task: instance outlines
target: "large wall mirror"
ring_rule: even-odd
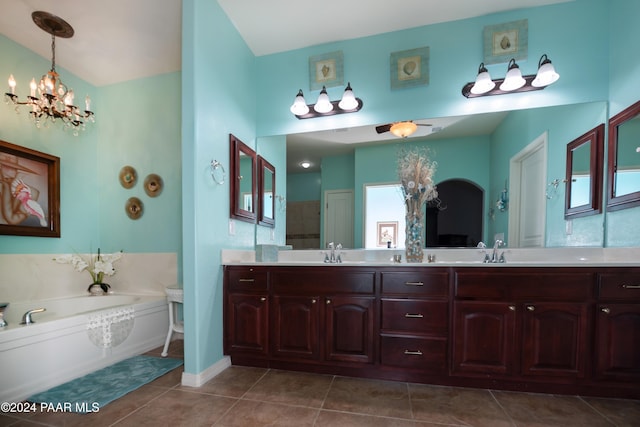
[[[274,166],[261,156],[258,156],[258,220],[259,224],[272,227],[275,227],[275,186],[276,172]]]
[[[508,247],[516,247],[509,237],[509,214],[519,196],[518,190],[508,183],[509,208],[503,212],[496,209],[496,201],[505,187],[505,178],[509,177],[510,159],[545,131],[549,134],[547,164],[544,168],[545,176],[540,182],[544,235],[541,240],[544,246],[604,246],[604,215],[591,215],[580,220],[586,225],[575,225],[572,234],[565,233],[565,185],[558,187],[557,197],[545,198],[548,181],[564,180],[566,173],[565,156],[568,142],[607,121],[607,102],[586,103],[490,113],[480,113],[467,116],[415,119],[417,123],[424,124],[410,138],[400,139],[387,132],[378,135],[374,125],[362,127],[310,132],[286,136],[286,225],[287,243],[292,242],[294,249],[310,249],[323,247],[327,241],[326,206],[325,200],[328,193],[348,190],[353,191],[354,248],[364,248],[367,243],[365,220],[377,217],[371,214],[365,205],[371,199],[363,194],[365,186],[394,182],[397,178],[396,162],[398,146],[426,142],[432,148],[433,158],[439,165],[434,178],[439,185],[448,180],[462,180],[476,186],[482,193],[482,211],[477,216],[481,226],[481,234],[477,237],[469,232],[442,231],[441,234],[469,234],[469,245],[479,239],[491,244],[496,236],[504,232]],[[313,238],[315,245],[296,245],[296,240],[290,240],[289,235]],[[447,193],[443,187],[442,197],[452,212],[455,201],[446,199]],[[259,146],[272,143],[272,136],[257,140]],[[440,243],[440,238],[433,246],[462,246],[460,243]],[[468,211],[470,204],[465,199],[461,205]],[[288,224],[305,224],[304,228],[294,228]],[[439,217],[448,214],[446,208],[438,213]],[[576,151],[576,171],[579,165],[577,157],[582,149]],[[382,223],[389,218],[375,220]],[[403,241],[402,233],[397,237]],[[339,238],[343,244],[347,239]]]
[[[640,205],[640,101],[639,101],[613,117],[609,121],[608,162],[608,177],[607,210],[612,211],[623,209]]]
[[[230,217],[238,220],[255,223],[256,219],[256,152],[230,133],[230,148],[231,178],[230,193]]]
[[[565,219],[582,217],[602,213],[602,174],[604,134],[604,125],[603,123],[570,142],[567,146],[566,168]]]

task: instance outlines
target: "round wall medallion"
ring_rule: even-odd
[[[163,187],[163,180],[159,175],[155,174],[150,174],[145,178],[144,187],[146,194],[150,197],[155,197],[159,195],[162,191]]]
[[[119,175],[119,179],[121,184],[124,188],[130,189],[136,184],[137,180],[137,172],[133,167],[129,166],[124,166],[120,171]]]
[[[143,213],[143,203],[138,197],[132,197],[127,200],[125,207],[125,210],[129,218],[135,220],[141,217]]]

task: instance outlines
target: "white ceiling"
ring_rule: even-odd
[[[56,38],[56,64],[95,86],[101,86],[181,70],[181,0],[4,0],[0,18],[0,33],[46,58],[51,60],[51,36],[36,26],[31,19],[31,13],[40,9],[63,18],[75,29],[75,35],[70,39]],[[574,0],[327,0],[320,3],[310,0],[217,0],[229,17],[253,53],[258,56],[331,42],[489,14],[502,11],[546,5]],[[302,134],[295,142],[300,151],[308,156],[312,154],[312,141],[323,144],[325,149],[332,145],[335,152],[345,151],[345,145],[362,142],[377,143],[392,140],[390,134],[377,135],[373,127]],[[464,136],[470,119],[453,118],[443,122],[432,120],[421,121],[445,128],[437,137]],[[480,124],[498,123],[504,116],[491,119],[485,116],[484,121],[472,123],[477,130]],[[425,136],[429,128],[421,126],[415,136]],[[297,159],[290,155],[290,162],[297,163]]]

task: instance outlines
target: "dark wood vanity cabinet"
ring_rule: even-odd
[[[582,378],[586,375],[588,352],[590,346],[589,313],[596,273],[576,271],[564,272],[554,271],[531,273],[504,269],[499,275],[484,271],[457,271],[455,278],[455,290],[453,310],[453,353],[452,374],[458,375],[484,376],[488,373],[503,377],[544,377],[546,381],[555,378]]]
[[[224,348],[234,364],[436,384],[553,393],[640,398],[640,268],[606,267],[520,267],[498,266],[455,267],[435,266],[314,266],[239,265],[225,267],[224,306]]]
[[[224,347],[228,353],[265,358],[268,353],[269,332],[268,327],[268,317],[269,313],[267,272],[264,268],[254,267],[228,267],[226,271],[225,283],[224,332]]]
[[[448,370],[449,278],[448,271],[441,269],[398,269],[380,272],[381,291],[380,336],[380,365],[415,370],[425,373],[446,374]]]
[[[364,270],[352,271],[340,267],[330,268],[310,273],[304,269],[280,269],[272,273],[271,282],[273,299],[271,319],[272,340],[271,355],[278,359],[328,361],[356,363],[373,363],[374,358],[375,292],[375,272]]]
[[[596,308],[596,378],[600,380],[609,380],[640,383],[640,272],[630,272],[600,274],[598,278],[598,300]]]

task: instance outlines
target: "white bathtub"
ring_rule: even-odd
[[[0,401],[20,401],[35,393],[40,392],[132,356],[162,346],[168,330],[168,307],[165,295],[151,296],[113,294],[105,296],[82,296],[59,299],[17,302],[11,302],[5,311],[5,319],[9,325],[0,329]],[[45,312],[32,314],[33,325],[20,325],[23,314],[27,311],[45,307]],[[111,329],[119,331],[118,339],[112,340]]]

